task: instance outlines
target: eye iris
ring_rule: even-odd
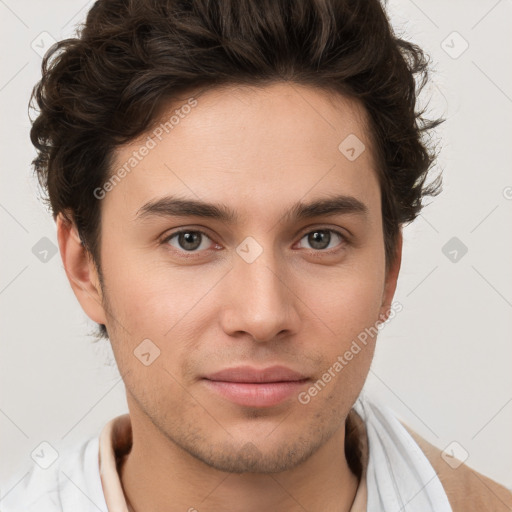
[[[329,246],[331,236],[329,231],[322,230],[324,231],[314,231],[308,235],[308,241],[314,249],[324,249]],[[318,242],[320,245],[320,247],[317,246]],[[323,243],[325,246],[321,247]],[[327,243],[325,244],[325,240]]]
[[[196,232],[183,232],[178,234],[178,239],[179,243],[182,248],[188,250],[192,250],[196,249],[200,246],[200,242],[201,234]]]

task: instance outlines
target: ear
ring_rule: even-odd
[[[56,221],[57,227],[57,235],[60,252],[65,271],[73,291],[85,313],[95,322],[99,324],[106,324],[106,317],[104,309],[102,305],[102,297],[100,284],[96,268],[90,254],[82,244],[74,223],[66,219],[62,213],[59,213]]]
[[[396,289],[398,277],[401,265],[403,240],[402,228],[400,225],[396,246],[395,258],[391,266],[387,269],[381,307],[380,318],[382,322],[386,321],[389,316],[393,297]]]

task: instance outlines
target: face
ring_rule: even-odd
[[[213,468],[234,472],[273,472],[291,469],[306,460],[344,428],[344,420],[364,384],[373,355],[375,340],[370,337],[350,359],[344,357],[360,334],[384,318],[396,286],[396,272],[386,274],[380,191],[363,109],[354,101],[305,86],[274,84],[269,86],[216,89],[195,97],[186,109],[188,96],[170,107],[163,120],[176,116],[162,133],[154,130],[116,151],[115,172],[132,159],[123,178],[111,183],[101,202],[102,308],[88,311],[92,319],[106,324],[118,366],[125,383],[132,421],[151,422],[164,437]],[[212,204],[218,208],[198,208],[171,199]],[[306,208],[320,201],[328,201],[329,207]],[[215,376],[218,372],[239,367],[245,368]]]

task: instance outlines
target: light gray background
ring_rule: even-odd
[[[442,449],[455,441],[469,453],[467,464],[508,487],[512,487],[512,340],[512,240],[510,233],[512,214],[511,132],[512,118],[512,46],[511,42],[512,6],[511,0],[393,0],[388,6],[395,29],[423,47],[433,58],[435,73],[427,94],[432,96],[431,115],[444,114],[448,121],[437,131],[442,146],[438,167],[444,169],[444,191],[411,226],[406,228],[403,264],[395,300],[402,302],[404,310],[383,329],[366,389],[370,395],[389,405],[397,414],[425,438]],[[0,220],[2,231],[0,270],[1,345],[0,364],[1,393],[0,400],[1,462],[0,479],[15,474],[21,478],[32,463],[30,453],[44,440],[60,451],[96,433],[106,421],[127,410],[124,389],[107,343],[92,344],[86,334],[94,324],[86,319],[68,283],[58,253],[42,263],[31,250],[45,236],[57,245],[54,222],[37,198],[37,187],[29,166],[35,152],[30,143],[27,104],[31,89],[40,77],[41,58],[32,47],[45,47],[45,31],[57,40],[70,36],[93,3],[80,0],[22,1],[0,0],[1,40],[2,47],[0,85],[1,125],[1,165]],[[453,263],[441,250],[454,236],[468,248],[468,253]],[[459,56],[466,40],[470,46]]]

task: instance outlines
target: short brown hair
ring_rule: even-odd
[[[423,197],[437,194],[441,187],[440,175],[427,186],[426,177],[436,157],[434,149],[426,144],[423,134],[443,121],[424,119],[424,111],[416,111],[417,95],[428,80],[428,58],[418,46],[395,36],[379,0],[100,0],[94,3],[76,37],[60,41],[49,49],[42,62],[42,78],[34,88],[31,99],[37,101],[39,116],[32,122],[31,139],[38,152],[33,164],[54,217],[62,212],[68,220],[74,221],[82,241],[97,266],[101,280],[100,242],[101,202],[93,192],[104,183],[112,171],[113,149],[148,131],[159,118],[161,107],[187,90],[233,84],[257,86],[282,81],[312,86],[360,100],[369,116],[382,200],[383,231],[387,266],[393,262],[400,226],[415,219],[421,210]],[[100,325],[99,337],[107,337],[106,326]]]

